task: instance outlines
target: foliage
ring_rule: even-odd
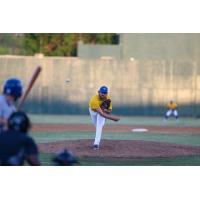
[[[96,44],[118,44],[117,34],[111,33],[28,33],[22,34],[18,33],[0,33],[0,54],[23,55],[33,55],[37,53],[42,53],[46,56],[77,56],[77,44],[80,40],[87,44],[89,43]]]
[[[7,33],[0,33],[0,54],[10,54],[19,55],[24,53],[23,46],[23,38],[21,34]]]
[[[101,44],[111,44],[115,43],[114,40],[116,36],[116,34],[110,33],[83,33],[85,34],[80,34],[80,39],[85,43]]]
[[[28,55],[33,55],[36,53],[42,53],[46,56],[76,56],[77,54],[77,44],[79,40],[83,41],[84,43],[105,44],[111,44],[115,43],[116,34],[110,33],[58,33],[28,33],[30,34],[25,34],[25,41],[24,43],[27,56]]]

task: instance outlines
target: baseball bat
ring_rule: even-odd
[[[31,78],[27,88],[24,93],[22,97],[20,98],[18,103],[17,106],[17,111],[19,111],[24,103],[28,95],[34,84],[40,73],[42,68],[39,66],[38,66],[34,72]]]

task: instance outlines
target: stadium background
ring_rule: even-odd
[[[24,107],[27,112],[35,114],[88,114],[88,104],[89,98],[97,92],[100,85],[108,85],[113,100],[114,108],[114,113],[124,115],[137,115],[156,116],[163,115],[165,111],[165,106],[168,101],[172,99],[178,103],[180,116],[190,116],[199,117],[200,111],[199,107],[200,99],[200,67],[198,57],[200,50],[198,43],[200,40],[200,34],[151,33],[139,34],[141,33],[127,34],[119,34],[119,45],[113,45],[84,44],[79,41],[78,48],[78,53],[77,57],[46,57],[39,54],[32,56],[16,56],[4,55],[0,56],[0,85],[8,77],[16,76],[22,79],[26,86],[36,66],[41,65],[43,70],[32,91]],[[68,78],[72,79],[70,83],[64,82]]]

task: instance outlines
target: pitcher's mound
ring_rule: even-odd
[[[93,140],[75,140],[67,141],[61,141],[50,143],[43,144],[39,144],[39,147],[42,152],[48,152],[55,153],[65,148],[72,152],[75,156],[80,157],[88,157],[111,158],[136,158],[159,157],[169,157],[189,155],[200,155],[200,147],[193,147],[185,145],[172,144],[170,143],[156,142],[137,140],[102,140],[101,143],[100,150],[92,150]]]

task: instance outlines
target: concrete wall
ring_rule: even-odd
[[[24,109],[29,112],[34,113],[76,114],[88,114],[88,102],[91,96],[96,94],[101,85],[108,85],[114,106],[114,113],[126,115],[162,115],[165,110],[165,104],[172,99],[177,102],[180,107],[180,114],[186,116],[198,116],[200,112],[199,106],[200,104],[200,61],[170,60],[171,61],[162,60],[133,60],[123,61],[95,59],[97,60],[85,60],[78,58],[70,58],[46,57],[42,58],[30,57],[4,56],[0,56],[0,84],[2,85],[4,80],[10,77],[18,77],[22,79],[25,85],[27,85],[32,74],[37,65],[42,65],[42,73],[34,86],[26,103]],[[65,82],[66,78],[71,78],[71,82],[67,84]]]
[[[133,56],[135,59],[158,59],[171,60],[171,59],[175,60],[180,59],[191,60],[198,59],[200,54],[200,33],[124,33],[120,35],[120,42],[123,59],[128,59]]]
[[[112,45],[104,44],[106,45],[100,44],[83,44],[80,40],[78,43],[78,47],[77,54],[78,52],[78,57],[84,59],[98,59],[102,57],[109,57],[117,59],[121,59],[121,49],[120,45]]]
[[[90,44],[84,44],[81,42],[78,43],[78,57],[88,59],[94,59],[99,58],[102,56],[110,56],[116,59],[126,60],[132,58],[143,60],[151,60],[155,59],[162,60],[194,60],[199,58],[200,52],[200,33],[120,33],[120,45],[112,45]]]

